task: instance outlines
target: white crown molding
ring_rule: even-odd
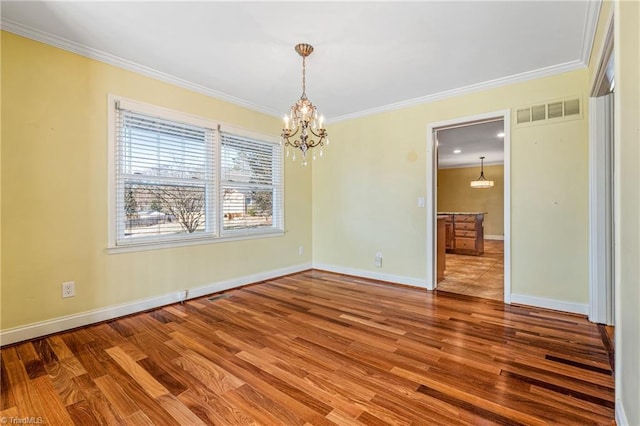
[[[602,4],[602,0],[592,0],[587,3],[587,14],[583,31],[581,55],[581,60],[584,65],[588,67],[597,29],[597,25]]]
[[[463,87],[432,94],[362,111],[339,116],[326,121],[329,124],[333,124],[343,121],[396,110],[441,100],[453,97],[527,81],[581,69],[586,67],[581,60],[575,60],[561,64],[542,68],[510,76],[500,78]]]
[[[0,331],[0,345],[7,345],[56,333],[144,311],[179,302],[180,298],[179,291],[121,304],[120,304],[60,317]],[[311,263],[302,264],[230,279],[187,290],[186,300],[200,297],[234,288],[267,280],[311,269]]]
[[[329,125],[338,122],[372,115],[436,101],[462,95],[545,77],[581,69],[588,66],[595,38],[602,0],[590,0],[587,5],[587,12],[582,37],[580,59],[560,64],[492,80],[421,97],[369,109],[332,118],[326,121]]]
[[[353,276],[376,280],[406,285],[416,287],[427,288],[426,280],[415,278],[377,272],[341,266],[313,262],[313,269],[343,274]]]
[[[449,90],[438,93],[415,98],[327,119],[327,124],[332,124],[348,120],[400,109],[503,86],[581,69],[588,65],[589,58],[594,41],[601,4],[601,0],[588,1],[587,15],[583,31],[581,54],[580,59],[560,64]],[[0,28],[9,32],[51,45],[77,54],[137,73],[208,96],[275,117],[280,117],[281,112],[273,110],[227,94],[206,87],[101,51],[18,23],[7,19],[0,18]]]
[[[275,117],[280,117],[281,113],[219,91],[214,90],[206,87],[136,63],[102,51],[32,28],[4,18],[0,18],[0,29],[68,51],[95,60],[130,71],[168,83],[200,94],[218,99],[246,108]]]
[[[585,315],[588,315],[588,305],[556,300],[521,294],[516,294],[512,293],[510,303],[515,304],[520,304],[566,312]]]

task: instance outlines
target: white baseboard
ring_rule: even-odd
[[[325,271],[332,272],[377,280],[413,286],[418,287],[427,288],[426,280],[422,279],[375,272],[347,267],[313,262],[313,269],[323,270]]]
[[[624,408],[624,407],[620,398],[616,398],[615,411],[615,415],[616,425],[621,426],[629,426],[629,422],[628,422]]]
[[[512,293],[510,299],[510,303],[513,303],[532,306],[560,311],[586,315],[588,314],[588,304],[580,304],[576,303],[544,298],[533,296]]]
[[[179,302],[180,300],[178,291],[167,294],[138,300],[126,303],[97,309],[60,317],[0,331],[0,345],[6,345],[55,333],[151,309]],[[293,266],[230,279],[187,290],[187,299],[191,299],[241,286],[258,282],[311,269],[311,262]]]
[[[504,235],[484,235],[484,239],[487,240],[504,240]]]

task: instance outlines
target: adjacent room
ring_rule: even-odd
[[[640,86],[640,2],[579,0],[575,1],[451,2],[166,2],[4,1],[0,13],[0,421],[9,424],[258,424],[272,425],[445,424],[640,424],[640,218]]]
[[[440,290],[504,301],[504,208],[505,204],[504,183],[504,120],[492,118],[482,123],[459,123],[448,128],[436,130],[438,166],[437,179],[437,210],[439,228],[444,227],[444,232],[437,235],[437,245],[444,245],[444,259],[442,263],[442,272],[438,274],[437,287]]]

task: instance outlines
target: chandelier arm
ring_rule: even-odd
[[[285,140],[285,146],[289,146],[295,148],[300,148],[301,146],[301,144],[299,140],[294,140],[294,142],[290,142],[288,138],[286,139]]]
[[[319,139],[321,140],[315,141],[312,140],[311,143],[307,142],[307,147],[310,148],[314,148],[318,146],[323,146],[324,144],[324,138]]]
[[[325,140],[327,136],[326,132],[320,134],[316,133],[311,129],[309,129],[312,134],[318,138],[317,142],[312,139],[309,141],[307,141],[307,144],[310,148],[314,148],[318,146],[323,146]]]
[[[291,132],[291,130],[289,129],[285,129],[281,135],[281,137],[286,138],[288,138],[296,136],[300,131],[301,126],[298,126],[294,132],[287,134],[286,135],[285,130],[289,132]]]

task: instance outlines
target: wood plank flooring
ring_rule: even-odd
[[[500,301],[504,301],[504,242],[496,240],[484,240],[484,255],[477,256],[446,253],[446,265],[444,279],[438,283],[438,290],[492,299]]]
[[[3,348],[1,352],[0,416],[9,419],[40,418],[44,424],[59,425],[131,424],[184,425],[210,424],[319,425],[479,425],[563,425],[614,424],[614,389],[608,357],[597,325],[589,323],[584,317],[507,305],[491,300],[398,286],[318,271],[309,271],[226,292],[220,297],[199,299]]]

